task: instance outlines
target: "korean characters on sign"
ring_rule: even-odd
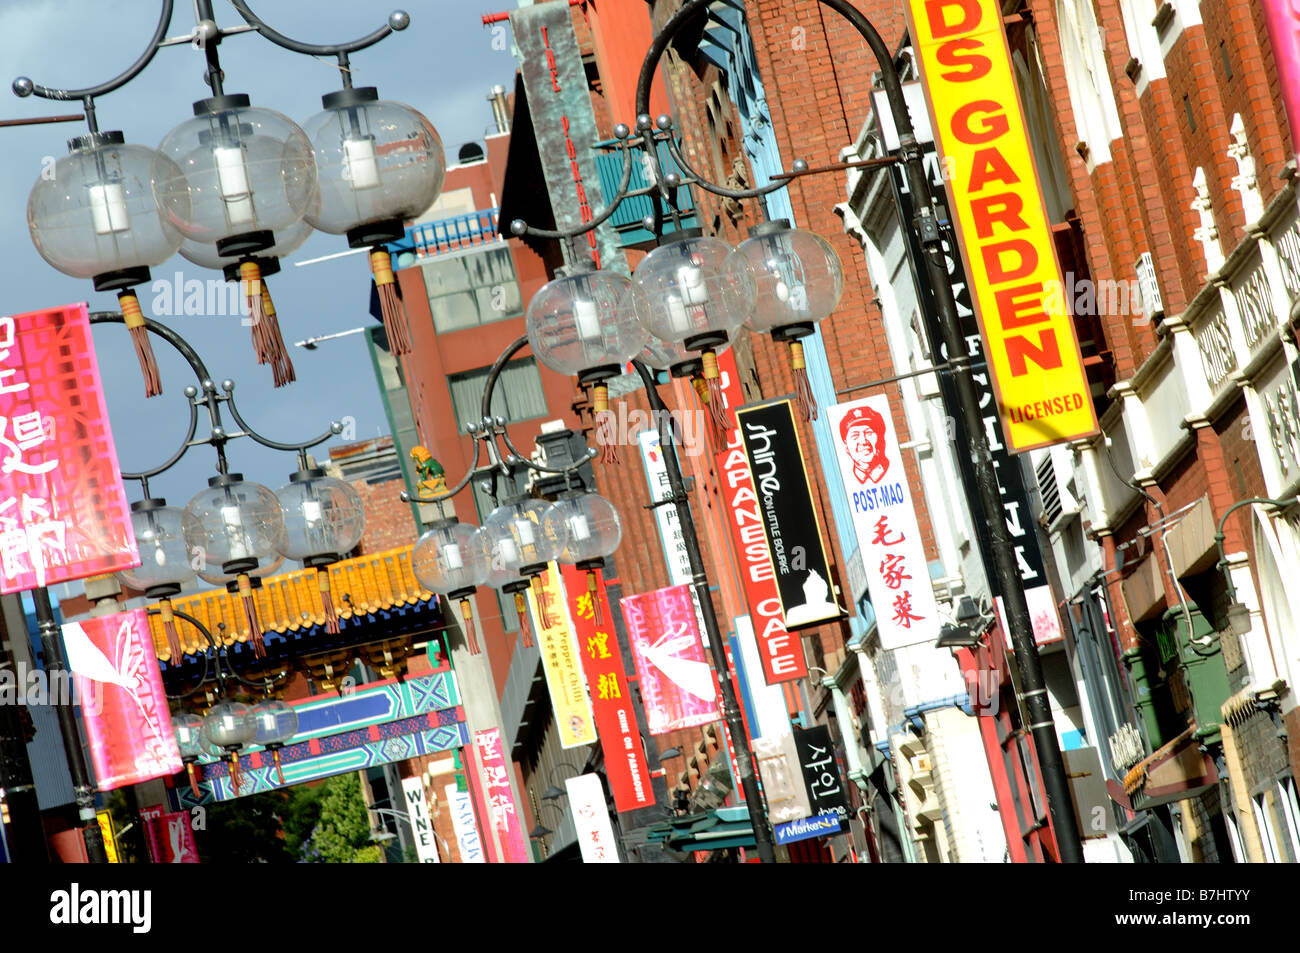
[[[887,396],[881,395],[829,407],[828,416],[866,575],[882,647],[887,650],[936,639],[939,626],[938,611],[913,504]]]
[[[1009,446],[1017,452],[1096,434],[1097,422],[1055,252],[1002,25],[1001,0],[908,0],[906,7],[930,107],[935,135],[946,164],[955,171],[947,185],[1000,404]]]

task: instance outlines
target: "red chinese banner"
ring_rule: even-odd
[[[485,795],[491,825],[499,836],[507,863],[529,863],[529,857],[508,775],[510,767],[505,759],[499,728],[475,732],[475,747],[482,766],[485,783]]]
[[[98,790],[107,790],[179,773],[183,766],[171,724],[171,716],[144,609],[107,616],[92,618],[62,626],[65,649],[80,703]]]
[[[151,862],[157,864],[188,863],[199,863],[193,831],[191,815],[187,812],[165,813],[161,805],[139,809]]]
[[[593,709],[595,723],[604,753],[607,776],[617,812],[625,812],[655,803],[650,775],[630,698],[624,663],[613,625],[603,579],[598,573],[595,595],[588,591],[586,573],[572,566],[562,566],[562,576],[570,615],[574,624]],[[602,624],[595,624],[597,605]]]
[[[0,592],[11,593],[134,567],[140,564],[91,336],[85,303],[0,318],[0,498]]]
[[[689,586],[682,585],[624,597],[621,602],[638,677],[642,700],[651,734],[656,735],[718,721],[719,715],[713,671],[706,660],[698,628],[695,606]]]
[[[728,448],[716,455],[716,464],[747,603],[754,626],[765,678],[768,684],[805,678],[808,672],[802,644],[798,636],[787,631],[784,611],[766,539],[759,502],[739,428],[728,431]],[[743,403],[734,356],[728,351],[718,357],[719,368],[722,373],[724,405],[733,411]]]

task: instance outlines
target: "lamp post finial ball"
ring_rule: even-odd
[[[399,9],[394,11],[389,15],[388,24],[392,30],[397,31],[405,30],[410,25],[410,14],[404,10]]]
[[[522,219],[514,219],[510,225],[510,229],[513,234],[517,236],[521,236],[527,231],[527,223]]]
[[[232,392],[235,387],[235,382],[231,379],[222,380],[222,388],[224,392],[228,394]]]
[[[25,98],[31,95],[34,91],[34,83],[29,77],[21,76],[12,81],[12,89],[15,95],[21,98]]]
[[[656,124],[659,129],[665,131],[669,130],[673,126],[673,121],[670,115],[666,114],[660,114],[656,119]]]
[[[211,428],[211,438],[214,440],[222,440],[226,439],[227,435],[223,427],[216,426]]]
[[[807,161],[802,159],[796,159],[792,164],[792,171],[798,173],[802,173],[807,171],[809,167]]]
[[[330,432],[336,435],[341,434],[344,428],[342,423],[338,421],[333,421],[330,426]]]
[[[641,225],[647,230],[653,232],[655,228],[655,216],[652,214],[643,217]]]
[[[615,137],[620,140],[626,139],[630,134],[630,129],[626,124],[620,123],[615,125],[614,130]]]
[[[198,389],[192,385],[189,385],[184,388],[184,393],[186,397],[192,399],[198,395]]]
[[[643,114],[637,115],[637,129],[643,131],[651,129],[653,122],[652,117],[648,114]]]
[[[671,188],[678,188],[682,183],[682,178],[677,172],[670,172],[666,174],[665,179],[666,184]]]

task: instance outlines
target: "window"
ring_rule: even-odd
[[[1107,69],[1103,41],[1090,0],[1058,0],[1057,8],[1062,58],[1079,141],[1088,146],[1090,164],[1110,160],[1109,143],[1121,135],[1121,126]]]
[[[422,265],[435,331],[440,334],[518,316],[523,313],[522,299],[509,247],[503,243],[499,246],[444,254],[425,261]]]
[[[548,412],[538,369],[534,358],[531,357],[506,363],[494,388],[491,412],[493,416],[500,416],[513,423],[545,416]],[[466,422],[478,422],[481,418],[481,402],[490,368],[481,368],[473,371],[447,377],[458,425],[463,433]]]

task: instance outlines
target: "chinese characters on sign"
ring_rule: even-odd
[[[827,412],[865,570],[882,647],[889,650],[924,641],[934,641],[939,629],[938,611],[887,396],[880,395],[830,407]]]
[[[621,603],[638,676],[641,695],[650,732],[654,735],[710,723],[719,719],[713,671],[705,658],[697,627],[695,605],[688,586],[675,586],[622,598]]]
[[[86,305],[81,304],[0,318],[0,504],[0,592],[12,593],[140,565],[92,343]]]
[[[529,857],[508,774],[510,767],[504,756],[499,728],[475,732],[475,745],[485,781],[484,791],[492,827],[497,833],[508,863],[528,863]]]
[[[583,678],[575,633],[568,616],[564,590],[557,564],[551,562],[536,584],[529,588],[528,597],[551,700],[562,745],[566,749],[592,743],[597,739],[591,705]]]
[[[63,625],[63,637],[81,708],[98,790],[102,791],[176,774],[183,766],[171,724],[171,716],[144,609],[115,614]]]
[[[586,675],[597,729],[603,749],[607,776],[617,811],[628,811],[654,804],[654,799],[648,767],[629,692],[623,658],[611,620],[603,578],[598,576],[594,598],[600,601],[603,625],[597,626],[593,594],[588,591],[585,572],[572,566],[563,566],[563,581],[578,639],[580,655]]]
[[[806,677],[808,672],[802,645],[798,636],[788,632],[749,465],[738,428],[728,431],[728,448],[715,456],[730,529],[742,578],[744,593],[755,627],[765,680],[770,684]],[[731,408],[737,407],[742,397],[734,357],[729,350],[717,358],[724,382],[724,404]]]
[[[655,507],[654,513],[664,551],[669,578],[672,585],[690,584],[692,578],[686,544],[676,509],[672,504]],[[656,502],[667,498],[671,493],[668,471],[663,459],[659,431],[653,429],[640,432],[637,438],[646,472],[651,500]]]
[[[585,774],[565,780],[580,851],[584,863],[620,863],[602,784],[597,774]]]

